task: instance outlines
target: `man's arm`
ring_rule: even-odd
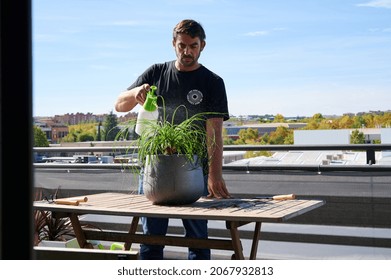
[[[223,118],[211,118],[206,121],[206,127],[208,139],[208,155],[210,160],[209,164],[208,185],[208,189],[209,193],[208,197],[225,198],[229,198],[231,197],[226,187],[226,185],[222,175],[223,153],[223,139],[222,135],[223,123]]]
[[[130,111],[138,104],[144,104],[146,97],[146,93],[149,91],[150,87],[147,83],[138,87],[133,88],[133,89],[121,92],[117,99],[115,103],[115,110],[118,112],[126,112]]]

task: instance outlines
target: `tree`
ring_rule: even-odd
[[[78,137],[78,142],[83,142],[94,141],[94,136],[86,132],[83,132],[79,134]]]
[[[70,125],[68,134],[63,138],[62,137],[62,142],[79,142],[94,141],[94,140],[96,136],[96,123],[89,123],[81,124],[82,123],[75,125]]]
[[[309,130],[313,130],[318,129],[324,119],[323,115],[319,113],[315,113],[312,118],[309,119],[307,125],[304,129]]]
[[[102,136],[101,135],[101,128],[102,124],[103,123],[99,122],[98,127],[98,132],[96,137],[96,141],[101,141]]]
[[[285,144],[285,139],[287,138],[288,143],[290,141],[287,137],[291,134],[293,134],[293,131],[283,126],[279,126],[276,130],[270,133],[270,135],[269,144],[276,145],[281,144]]]
[[[117,136],[120,131],[119,127],[118,129],[118,124],[117,117],[111,110],[110,114],[105,117],[104,128],[103,134],[105,142],[106,141],[112,141],[116,140]]]
[[[366,124],[364,118],[361,116],[354,116],[353,119],[353,123],[352,128],[362,128],[366,126]]]
[[[370,114],[364,114],[362,117],[365,123],[365,127],[370,128],[375,128],[375,126],[374,115]]]
[[[365,142],[365,137],[364,133],[356,129],[357,130],[352,131],[350,138],[350,143],[353,144],[364,144]]]
[[[268,133],[264,133],[261,138],[260,141],[261,145],[265,145],[269,143],[270,139],[270,135]]]
[[[33,126],[34,140],[34,147],[48,147],[49,145],[49,143],[44,132],[38,127],[37,126]]]
[[[77,142],[77,139],[78,135],[71,131],[69,131],[69,132],[66,136],[61,139],[62,142]]]
[[[339,129],[345,129],[352,128],[354,124],[354,120],[348,115],[345,115],[341,117],[339,121]]]
[[[324,118],[322,114],[321,113],[317,113],[313,115],[312,119],[317,122],[320,123],[323,119],[324,121]]]
[[[235,142],[235,144],[255,144],[255,142],[257,142],[259,136],[258,131],[257,129],[249,128],[245,129],[241,129],[239,132],[239,140],[238,138]]]
[[[277,114],[274,119],[273,122],[274,123],[283,123],[285,120],[284,116],[281,114]]]
[[[289,131],[291,132],[287,135],[286,135],[284,139],[284,143],[282,144],[290,145],[294,144],[294,136],[293,131]]]

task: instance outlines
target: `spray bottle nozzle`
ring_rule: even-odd
[[[155,92],[157,89],[157,87],[152,85],[146,95],[146,99],[143,106],[146,111],[155,111],[157,108],[157,97],[155,93]]]

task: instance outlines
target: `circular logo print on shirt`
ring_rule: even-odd
[[[195,89],[190,91],[189,92],[187,95],[187,99],[189,103],[193,105],[197,105],[201,103],[203,99],[203,95],[201,91]]]

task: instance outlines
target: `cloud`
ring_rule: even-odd
[[[252,37],[263,36],[267,35],[270,33],[267,31],[256,31],[252,32],[249,32],[244,34],[244,36],[248,36]]]
[[[391,32],[391,28],[373,28],[369,29],[369,31],[374,32],[380,32],[387,33]]]
[[[253,37],[264,36],[268,35],[272,33],[288,30],[286,28],[282,27],[276,27],[269,30],[265,30],[249,32],[242,34],[245,36]]]
[[[391,9],[391,0],[375,0],[365,3],[357,4],[357,6],[362,6],[378,8],[387,8]]]

